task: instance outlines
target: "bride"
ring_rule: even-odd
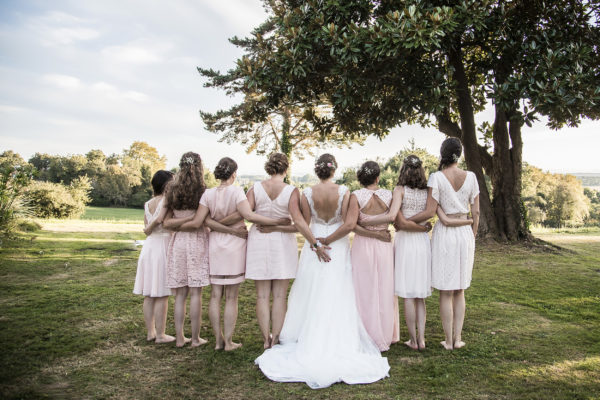
[[[315,172],[322,182],[304,190],[302,197],[298,203],[299,194],[296,189],[290,204],[290,210],[295,224],[306,240],[301,253],[298,272],[290,293],[285,321],[279,339],[280,343],[265,351],[255,362],[269,379],[281,382],[305,382],[313,389],[324,388],[341,381],[350,384],[371,383],[388,376],[389,364],[369,337],[362,323],[357,310],[353,285],[348,234],[353,227],[351,221],[344,223],[349,202],[349,192],[345,186],[336,185],[332,180],[336,167],[335,157],[324,153],[315,163]],[[329,247],[320,244],[316,237],[328,237]],[[300,211],[297,204],[292,209],[292,203],[300,204]],[[310,230],[307,222],[311,222]]]

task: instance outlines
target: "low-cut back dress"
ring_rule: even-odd
[[[353,277],[358,310],[367,331],[378,347],[380,351],[387,351],[392,343],[399,341],[399,315],[397,299],[394,293],[394,251],[393,244],[365,236],[355,235],[353,240],[351,252]],[[363,188],[353,192],[357,199],[359,206],[358,224],[376,216],[365,214],[363,210],[374,196],[380,199],[389,209],[392,199],[392,192],[382,188],[375,190]],[[378,225],[366,226],[366,229],[376,231],[387,230],[388,223]]]
[[[160,223],[153,230],[144,242],[139,258],[133,293],[146,296],[155,297],[163,297],[171,294],[171,290],[167,285],[167,252],[169,243],[171,236],[171,231],[164,229]],[[150,200],[144,204],[144,211],[147,223],[151,224],[158,216],[163,207],[164,199],[161,198],[153,214],[150,211],[149,206]]]
[[[389,365],[367,333],[358,314],[352,278],[352,269],[348,235],[330,244],[330,262],[321,262],[306,242],[302,250],[297,275],[290,292],[288,308],[280,338],[280,343],[265,351],[255,362],[269,379],[281,382],[305,382],[310,387],[315,389],[327,387],[339,381],[350,384],[371,383],[388,376]],[[315,209],[312,199],[312,187],[303,190],[311,209],[311,230],[315,237],[326,237],[342,225],[341,204],[347,189],[344,185],[338,187],[338,207],[334,217],[327,221],[322,220]]]
[[[425,298],[431,296],[431,242],[428,232],[413,232],[400,230],[396,232],[394,243],[395,261],[395,270],[394,274],[395,286],[395,294],[403,298]],[[414,189],[404,185],[404,193],[400,212],[407,219],[425,210],[427,201],[427,189]]]
[[[453,290],[466,289],[470,286],[474,261],[475,242],[472,227],[468,225],[457,227],[449,227],[437,222],[433,230],[431,243],[432,255],[432,286],[439,290]],[[447,215],[459,215],[465,219],[470,210],[469,205],[473,203],[479,192],[479,188],[475,173],[468,171],[463,185],[456,191],[441,170],[432,174],[429,179],[428,185],[432,190],[432,197],[436,200]]]
[[[295,233],[279,232],[262,233],[253,224],[249,231],[248,237],[246,259],[246,279],[258,280],[291,279],[295,278],[298,264],[298,246]],[[287,184],[274,200],[269,197],[261,182],[256,182],[253,187],[255,202],[255,212],[260,215],[274,219],[291,218],[288,209],[290,198],[295,187]]]

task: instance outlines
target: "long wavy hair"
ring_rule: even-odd
[[[169,182],[166,191],[166,198],[170,209],[177,210],[184,210],[197,209],[200,199],[206,188],[204,180],[202,161],[199,154],[192,152],[188,152],[182,155],[179,165],[180,169],[175,175],[174,179]]]
[[[397,183],[398,186],[407,186],[413,189],[427,189],[427,181],[425,177],[425,172],[420,159],[415,155],[409,155],[403,160],[403,164],[400,171]]]

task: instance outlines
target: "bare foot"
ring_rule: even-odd
[[[403,343],[410,348],[414,350],[418,350],[419,348],[417,344],[410,340]]]
[[[147,337],[147,341],[150,342],[155,340],[156,338],[156,336],[154,336],[148,335]]]
[[[216,340],[215,350],[223,350],[224,348],[224,339],[222,336]]]
[[[454,348],[457,349],[464,347],[466,345],[465,342],[461,341],[462,340],[458,340],[454,342]]]
[[[275,345],[279,344],[279,337],[278,335],[274,337],[272,337],[271,342],[271,347]]]
[[[418,345],[418,349],[421,350],[427,349],[426,348],[425,341],[419,341]]]
[[[183,340],[180,340],[178,337],[176,340],[176,346],[178,347],[182,347],[186,344],[192,341],[191,340],[190,338],[185,338],[184,336]]]
[[[224,349],[226,351],[232,351],[242,347],[242,344],[240,343],[236,343],[232,342],[230,343],[226,343]]]
[[[162,337],[157,337],[155,342],[160,344],[163,343],[168,343],[172,342],[176,340],[174,336],[164,334]]]
[[[447,344],[446,341],[441,341],[443,342],[440,342],[443,347],[447,350],[453,350],[453,346],[451,344]]]
[[[198,338],[197,340],[192,340],[191,347],[197,347],[205,344],[209,342],[207,340],[202,338]]]

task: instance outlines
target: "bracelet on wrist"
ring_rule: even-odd
[[[318,240],[317,239],[315,243],[311,245],[315,250],[322,246],[321,242]]]

